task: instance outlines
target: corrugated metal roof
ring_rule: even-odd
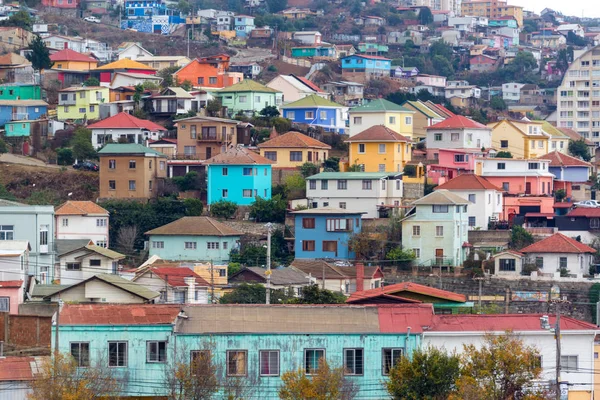
[[[181,310],[181,305],[139,304],[65,304],[61,310],[60,321],[61,325],[166,325],[173,324],[177,316]]]

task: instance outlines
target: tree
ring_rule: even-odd
[[[32,68],[37,71],[45,69],[51,69],[54,63],[50,59],[50,55],[49,50],[44,42],[40,36],[36,36],[29,45],[28,50],[31,50],[27,53],[26,57],[32,64]]]
[[[319,167],[315,164],[310,162],[306,162],[300,166],[300,170],[303,177],[307,178],[316,174],[319,172]]]
[[[287,206],[286,202],[281,195],[277,195],[268,200],[260,197],[256,197],[254,202],[250,206],[250,217],[255,219],[256,222],[284,222]]]
[[[167,391],[168,400],[210,400],[219,389],[219,381],[217,373],[218,369],[213,360],[212,351],[208,350],[202,350],[192,353],[191,362],[188,362],[187,358],[190,353],[182,349],[177,352],[175,361],[165,366],[164,381],[164,385]]]
[[[511,332],[501,335],[487,335],[482,346],[478,348],[474,345],[464,345],[464,352],[461,358],[462,367],[460,376],[456,382],[457,391],[449,397],[453,400],[470,400],[481,399],[496,400],[519,399],[542,399],[536,387],[536,380],[541,378],[540,354],[537,349],[531,346],[526,346],[520,338]]]
[[[194,198],[187,198],[183,200],[186,210],[186,216],[201,216],[203,212],[204,205],[200,199]]]
[[[402,400],[438,400],[446,399],[454,389],[455,383],[459,376],[460,366],[460,360],[458,356],[454,355],[433,347],[414,350],[410,357],[400,357],[390,372],[386,387],[388,392],[393,399]]]
[[[507,108],[506,102],[501,98],[503,97],[496,96],[492,97],[492,98],[490,102],[490,107],[495,110],[500,110],[498,111],[506,110]]]
[[[117,248],[121,251],[127,255],[132,255],[134,251],[135,246],[135,242],[138,234],[138,229],[136,225],[132,225],[130,226],[120,227],[117,238]]]
[[[577,140],[570,140],[568,146],[568,150],[571,155],[575,157],[579,157],[585,161],[589,161],[591,159],[591,155],[589,149],[587,145],[583,139]]]
[[[447,77],[454,75],[454,69],[452,64],[449,60],[444,57],[440,55],[434,55],[432,61],[434,69],[435,68],[439,75]]]
[[[91,77],[84,81],[83,85],[86,86],[99,86],[100,84],[99,80],[98,79],[94,77]]]
[[[538,67],[537,61],[531,52],[523,51],[519,51],[514,58],[504,69],[507,74],[505,78],[515,79],[519,79],[526,75],[526,73]]]
[[[176,84],[173,74],[178,71],[180,67],[178,66],[171,66],[173,67],[168,67],[160,70],[160,71],[156,74],[164,80],[160,83],[162,87],[168,87],[175,86]]]
[[[419,23],[422,25],[427,25],[432,24],[434,20],[433,15],[431,11],[428,7],[421,7],[419,13],[418,17],[419,19]]]
[[[223,200],[215,202],[210,205],[210,212],[211,216],[221,218],[228,219],[234,216],[237,211],[238,207],[236,203],[229,201]]]
[[[217,97],[213,99],[208,101],[206,106],[206,110],[209,115],[210,116],[214,117],[218,117],[220,114],[222,107],[221,98]]]
[[[33,21],[30,15],[27,11],[21,10],[9,17],[9,19],[0,23],[0,26],[20,27],[21,28],[28,31],[32,31]]]
[[[173,182],[182,192],[195,190],[200,191],[206,191],[206,183],[205,174],[199,174],[195,171],[191,171],[182,176],[172,178]]]
[[[296,371],[287,371],[282,376],[283,385],[279,388],[279,399],[284,400],[313,399],[316,400],[350,400],[355,398],[359,389],[357,385],[346,378],[344,367],[340,367],[331,369],[324,357],[319,359],[317,368],[311,371],[311,377],[309,378],[306,373],[306,369],[300,369]]]
[[[191,9],[191,5],[185,0],[179,0],[178,5],[177,3],[177,8],[182,14],[187,15],[190,13]]]
[[[0,139],[0,154],[7,153],[8,151],[8,147],[6,143],[3,139]]]
[[[292,302],[303,304],[344,304],[347,299],[345,295],[340,292],[335,292],[325,289],[319,288],[319,286],[315,284],[303,287],[302,294],[299,300],[294,299]]]
[[[511,232],[510,242],[509,244],[512,249],[519,250],[530,245],[534,243],[534,239],[533,235],[526,230],[522,226],[518,225],[513,225]]]
[[[404,249],[400,246],[393,249],[386,254],[386,259],[388,260],[400,262],[409,262],[415,260],[415,255],[413,251],[408,249]]]
[[[362,232],[352,235],[348,242],[348,246],[349,250],[355,253],[355,259],[359,260],[376,259],[383,259],[385,243],[380,240],[380,236],[364,230]]]
[[[324,168],[326,171],[335,172],[339,172],[339,164],[340,158],[331,156],[329,158],[324,161]]]
[[[570,30],[567,34],[567,44],[570,45],[581,47],[586,46],[587,44],[586,40],[578,35],[571,31]]]
[[[276,106],[267,106],[260,111],[260,115],[269,118],[277,117],[281,115],[280,114]]]
[[[266,289],[264,285],[260,284],[245,284],[245,283],[236,287],[230,292],[223,295],[220,299],[220,304],[266,304]]]
[[[273,14],[275,14],[287,8],[287,5],[288,1],[286,0],[266,0],[266,3],[268,7],[269,12]]]
[[[276,117],[272,118],[271,123],[278,133],[285,133],[291,130],[291,122],[289,119],[281,117]]]
[[[564,189],[560,189],[556,191],[554,195],[555,196],[555,200],[557,203],[563,201],[567,194],[565,190]]]
[[[92,134],[91,130],[82,127],[78,127],[74,132],[74,136],[71,140],[71,144],[74,157],[78,160],[83,161],[81,160],[96,159],[97,157],[97,153],[92,144]]]
[[[507,151],[500,151],[496,154],[495,158],[513,158],[512,153],[511,153]]]

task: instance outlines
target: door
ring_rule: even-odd
[[[436,249],[435,252],[436,261],[436,265],[440,266],[443,265],[444,257],[444,250],[442,249]]]
[[[206,159],[210,159],[212,156],[212,149],[211,147],[207,147],[206,150]]]
[[[531,194],[531,183],[529,182],[527,182],[525,186],[525,194]]]

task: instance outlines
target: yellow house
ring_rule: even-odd
[[[349,111],[349,118],[350,122],[349,133],[351,137],[373,126],[382,125],[403,136],[412,140],[413,138],[413,117],[414,111],[384,99],[375,99],[361,106],[353,108]]]
[[[492,147],[498,151],[507,151],[511,153],[514,158],[528,159],[541,157],[549,152],[550,135],[544,132],[542,128],[542,122],[534,121],[525,120],[504,120],[494,123],[488,124],[488,127],[492,129]]]
[[[369,128],[364,131],[353,136],[346,141],[349,145],[349,164],[361,165],[364,172],[402,172],[404,167],[411,159],[411,140],[382,125],[378,125]]]
[[[178,67],[180,68],[190,63],[191,61],[188,57],[184,56],[142,56],[136,58],[136,61],[149,66],[158,70],[162,70],[166,68],[173,67]]]
[[[562,153],[568,153],[568,146],[570,138],[558,129],[546,121],[542,121],[542,128],[544,132],[550,135],[550,139],[549,152],[558,151]]]
[[[260,155],[274,162],[271,167],[278,168],[296,168],[307,162],[313,163],[319,165],[325,161],[329,156],[330,146],[306,135],[299,132],[291,131],[281,135],[276,135],[272,134],[271,139],[258,145]]]
[[[51,55],[50,56],[50,60],[54,63],[52,68],[73,71],[88,71],[97,68],[98,60],[87,55],[68,49],[64,49]]]
[[[99,119],[99,105],[109,101],[109,88],[100,86],[89,86],[87,87],[71,87],[59,91],[59,104],[57,107],[57,120],[76,120],[85,119],[90,120]]]

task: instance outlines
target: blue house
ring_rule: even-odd
[[[226,388],[232,379],[243,377],[245,398],[279,399],[278,391],[282,384],[282,377],[286,372],[301,369],[308,375],[314,374],[321,359],[325,359],[331,368],[344,367],[346,378],[357,387],[356,399],[389,399],[384,383],[397,360],[422,346],[423,326],[435,326],[432,304],[366,305],[208,305],[171,305],[65,304],[61,311],[61,323],[58,335],[59,351],[64,354],[71,354],[80,367],[108,366],[114,375],[123,379],[124,386],[120,395],[126,397],[149,398],[168,396],[169,387],[164,380],[165,371],[171,371],[177,363],[206,362],[216,366],[219,391],[213,397],[220,399],[227,398]]]
[[[236,15],[235,17],[234,24],[236,33],[236,37],[240,38],[244,38],[248,37],[251,31],[255,29],[254,17],[246,15]]]
[[[587,182],[589,179],[592,166],[591,164],[580,159],[558,151],[554,151],[538,158],[551,161],[547,170],[555,176],[554,185],[554,191],[561,190],[561,189],[565,191],[567,199],[571,199],[573,195],[572,192],[572,185],[576,183]]]
[[[293,212],[295,219],[295,258],[308,259],[332,258],[337,259],[353,259],[355,255],[348,248],[348,243],[351,236],[361,232],[362,226],[362,212],[354,212],[343,209],[328,207],[317,208]]]
[[[364,74],[368,77],[377,76],[390,76],[391,66],[391,59],[379,56],[364,55],[358,54],[354,54],[341,59],[342,73],[343,76],[352,77],[347,74]]]
[[[175,9],[168,8],[166,3],[159,0],[130,0],[125,2],[125,11],[127,18],[121,21],[121,29],[134,29],[140,32],[161,34],[166,35],[170,34],[172,26],[178,24],[185,23],[185,18],[182,18],[179,12]]]
[[[512,17],[508,16],[504,17],[502,17],[494,19],[489,19],[488,24],[489,27],[505,27],[517,29],[518,28],[518,24],[516,20]]]
[[[251,205],[257,197],[271,199],[271,167],[272,161],[244,148],[232,148],[211,158],[205,162],[207,166],[207,201],[209,205],[222,200],[230,201],[240,205]]]
[[[148,236],[149,257],[156,255],[165,260],[210,261],[217,263],[228,262],[230,250],[239,248],[239,244],[242,233],[210,217],[185,217],[149,231],[144,234]]]
[[[346,133],[349,108],[333,102],[315,94],[313,94],[296,101],[280,107],[282,111],[282,116],[296,123],[321,127],[328,132]]]
[[[38,119],[42,116],[47,114],[47,109],[48,105],[45,101],[39,100],[0,100],[0,126],[4,126],[7,122],[23,120],[34,120]]]

